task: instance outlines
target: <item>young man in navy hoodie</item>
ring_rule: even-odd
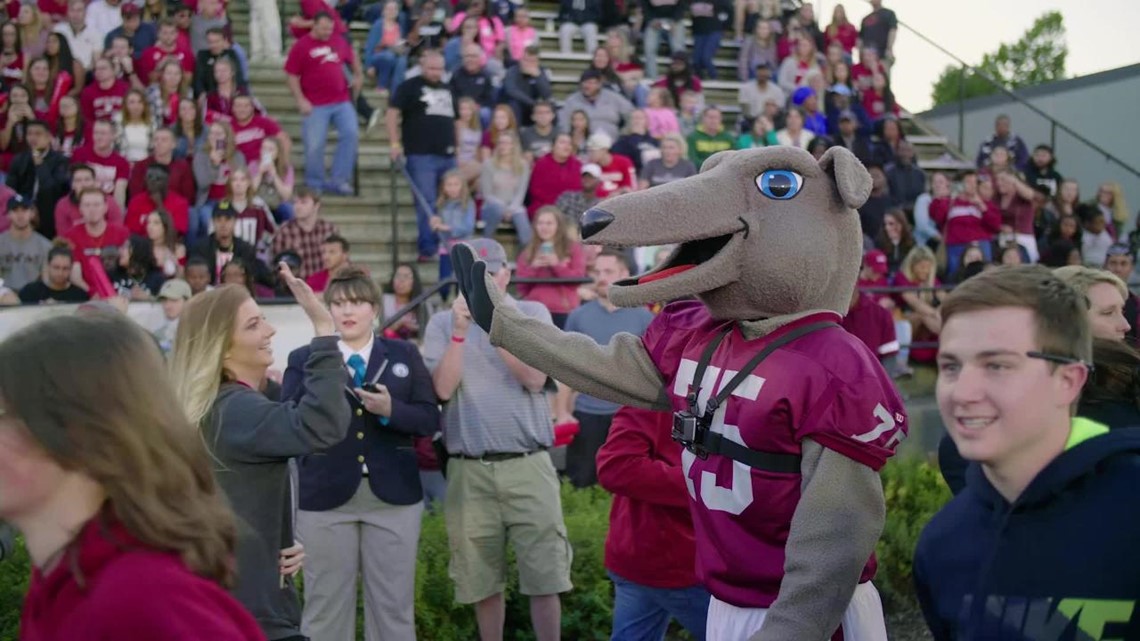
[[[1085,300],[1043,266],[1017,266],[986,271],[960,285],[943,301],[937,396],[942,418],[963,457],[970,461],[966,489],[941,510],[925,528],[915,553],[914,572],[920,604],[936,641],[963,639],[1035,640],[1140,638],[1140,555],[1135,552],[1140,535],[1140,511],[1121,507],[1132,503],[1140,480],[1140,433],[1134,429],[1109,432],[1105,426],[1072,415],[1088,375],[1092,349]]]

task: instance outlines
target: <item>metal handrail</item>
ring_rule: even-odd
[[[1112,162],[1136,177],[1140,177],[1140,171],[1125,162],[1100,146],[1081,135],[1064,123],[1058,120],[1022,97],[977,67],[969,64],[947,49],[896,17],[897,24],[957,62],[962,68],[963,72],[959,79],[960,92],[958,101],[959,109],[959,136],[958,147],[964,154],[964,103],[965,99],[963,95],[965,75],[967,70],[980,77],[1004,94],[1037,115],[1049,121],[1051,126],[1051,137],[1055,142],[1056,130],[1059,129],[1104,157],[1106,161]]]

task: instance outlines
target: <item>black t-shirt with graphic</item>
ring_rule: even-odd
[[[391,104],[400,111],[402,118],[402,130],[401,141],[406,155],[426,155],[453,156],[455,152],[455,110],[450,88],[444,83],[428,83],[421,75],[407,80],[398,87]]]

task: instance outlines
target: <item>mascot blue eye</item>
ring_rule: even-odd
[[[803,184],[803,177],[797,173],[787,170],[767,170],[756,178],[757,187],[762,194],[769,198],[777,200],[788,200],[794,198],[799,192]]]

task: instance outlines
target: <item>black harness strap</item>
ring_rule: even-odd
[[[830,327],[839,327],[835,322],[819,322],[797,328],[773,340],[758,353],[714,396],[707,400],[703,414],[699,412],[698,400],[704,375],[713,355],[728,334],[734,330],[733,326],[719,334],[706,348],[698,362],[690,392],[687,397],[689,412],[694,416],[699,416],[700,429],[698,437],[690,448],[703,457],[709,454],[718,454],[757,469],[774,472],[799,473],[801,459],[800,455],[760,451],[737,443],[709,430],[715,412],[741,383],[773,352],[803,336]]]

